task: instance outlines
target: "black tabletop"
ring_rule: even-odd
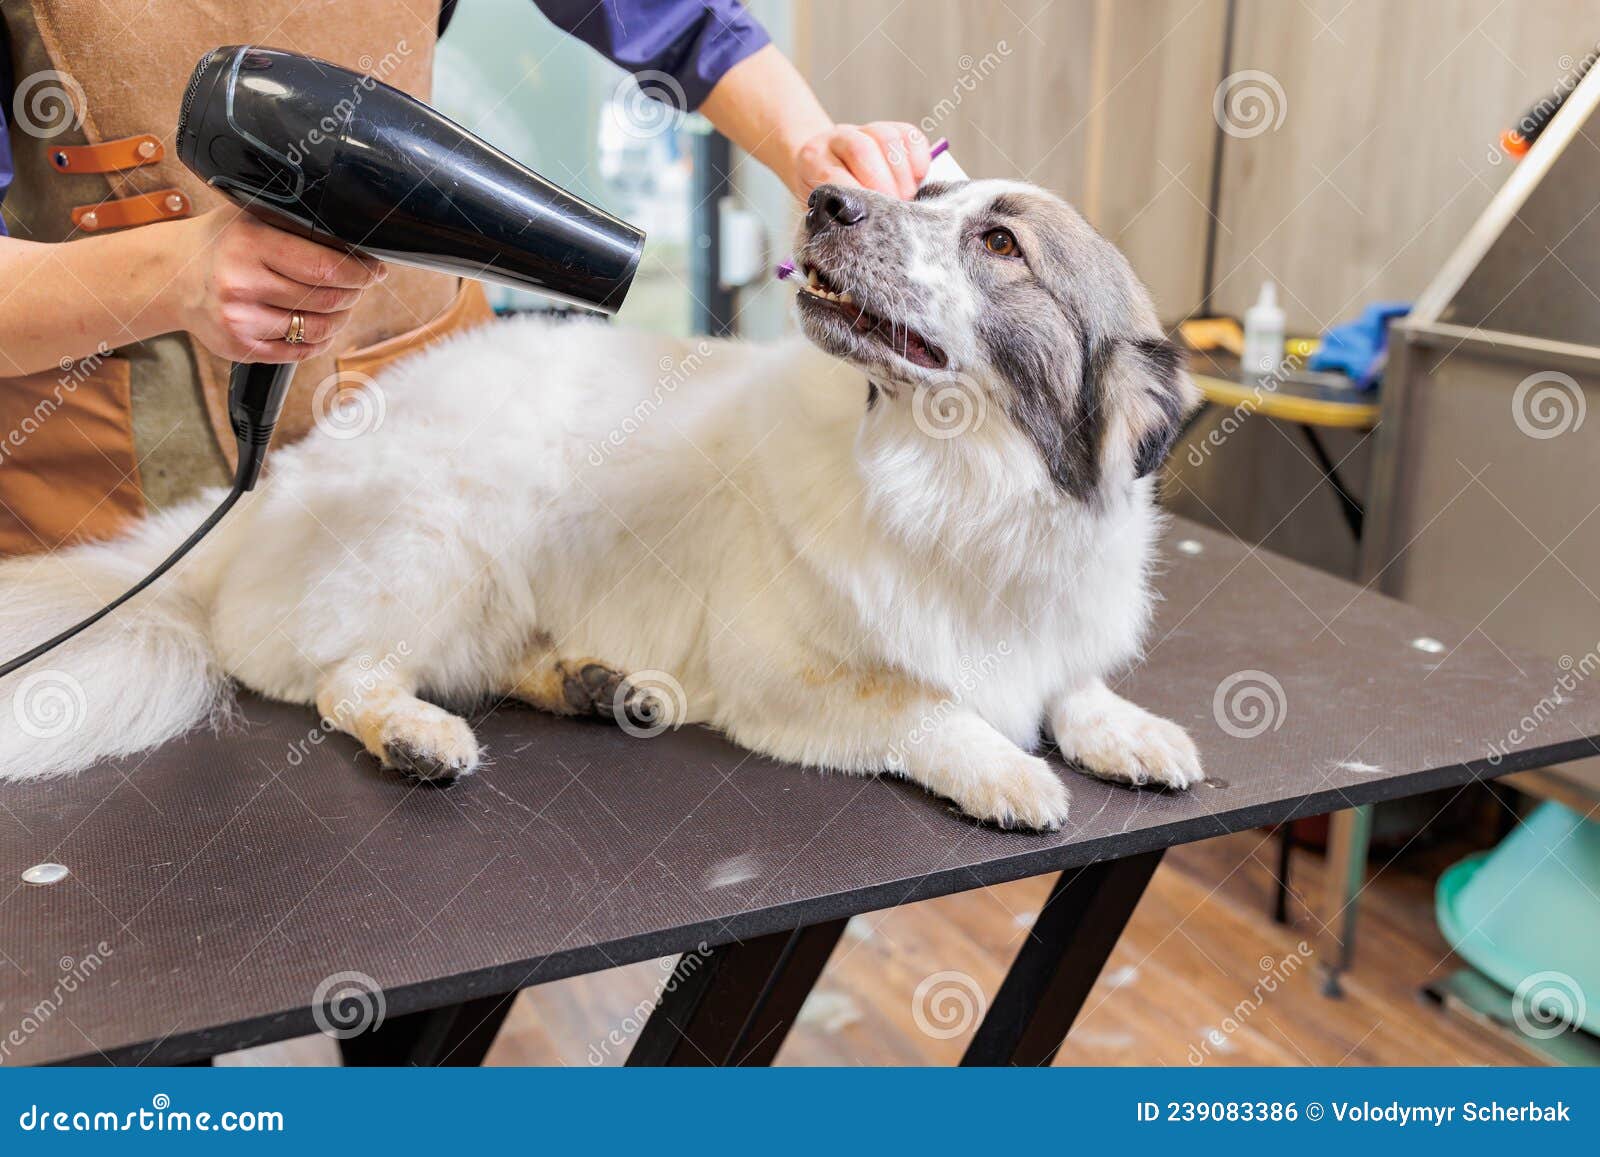
[[[604,724],[561,720],[508,706],[475,723],[491,757],[481,773],[449,789],[423,788],[381,770],[342,735],[319,739],[310,710],[245,699],[242,724],[50,783],[0,786],[0,1034],[0,1061],[13,1065],[70,1059],[171,1062],[314,1031],[313,1005],[351,972],[383,987],[388,1016],[752,935],[1595,753],[1600,693],[1557,661],[1525,655],[1356,587],[1178,521],[1166,539],[1158,619],[1145,660],[1118,682],[1121,692],[1191,728],[1214,780],[1185,795],[1111,787],[1072,773],[1072,820],[1056,835],[1015,834],[975,825],[907,783],[807,772],[754,757],[699,728],[638,740]],[[71,875],[50,887],[23,884],[20,873],[43,860],[65,863]]]

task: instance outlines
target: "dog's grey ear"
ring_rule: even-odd
[[[1130,364],[1123,369],[1133,380],[1123,383],[1131,396],[1125,400],[1129,413],[1129,435],[1134,444],[1133,461],[1135,476],[1142,478],[1156,471],[1165,461],[1183,427],[1185,419],[1198,402],[1198,392],[1184,369],[1185,353],[1178,345],[1164,338],[1138,338],[1125,342],[1124,356]]]
[[[1008,323],[1003,337],[989,341],[992,356],[1012,387],[1006,404],[1012,421],[1035,445],[1054,483],[1063,492],[1083,501],[1091,501],[1107,480],[1139,478],[1154,471],[1165,459],[1199,395],[1182,368],[1182,349],[1161,338],[1097,337],[1080,321],[1075,341],[1063,341],[1049,325],[1023,326]]]

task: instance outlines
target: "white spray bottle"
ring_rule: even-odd
[[[1245,376],[1269,375],[1277,371],[1284,357],[1285,339],[1285,312],[1278,306],[1275,283],[1268,281],[1263,284],[1258,301],[1245,313],[1243,349],[1241,369]]]

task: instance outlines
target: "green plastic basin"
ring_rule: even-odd
[[[1515,994],[1518,1024],[1535,1035],[1551,1035],[1566,1023],[1600,1036],[1600,827],[1557,802],[1546,802],[1493,850],[1463,859],[1443,873],[1437,888],[1436,909],[1439,926],[1456,953],[1485,975]]]

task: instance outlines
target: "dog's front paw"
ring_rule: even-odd
[[[1132,785],[1187,789],[1205,779],[1197,746],[1181,726],[1107,693],[1107,701],[1095,704],[1094,710],[1078,714],[1068,727],[1058,725],[1057,740],[1064,756],[1080,765],[1087,773],[1101,779]]]
[[[384,765],[419,780],[435,783],[448,783],[473,772],[479,763],[480,753],[476,738],[466,721],[432,704],[418,703],[388,717],[383,724],[381,739]]]
[[[955,797],[955,801],[968,816],[1004,827],[1051,832],[1060,828],[1068,817],[1070,793],[1058,774],[1043,759],[1018,751],[979,771],[971,777],[970,784]]]

